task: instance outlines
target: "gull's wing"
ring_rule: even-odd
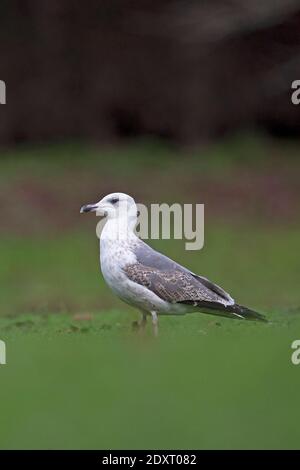
[[[168,271],[163,271],[158,269],[145,266],[139,263],[134,263],[123,268],[128,278],[133,281],[146,287],[164,300],[171,303],[190,301],[199,301],[201,300],[227,304],[229,303],[223,299],[217,294],[206,286],[190,273],[178,270]]]
[[[129,279],[149,289],[162,299],[171,303],[180,303],[197,307],[205,313],[209,313],[237,318],[262,319],[260,315],[253,311],[237,305],[230,295],[217,285],[205,278],[197,275],[191,272],[169,258],[157,252],[140,240],[134,251],[137,261],[136,263],[126,266],[124,270]]]
[[[169,302],[178,302],[194,300],[201,300],[214,302],[218,302],[225,305],[230,304],[234,304],[232,297],[220,287],[207,279],[197,275],[175,262],[166,256],[159,253],[140,240],[134,251],[137,262],[125,268],[128,277],[135,282],[144,285],[154,292],[160,297]]]

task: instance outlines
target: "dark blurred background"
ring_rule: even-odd
[[[190,145],[220,137],[238,130],[258,128],[276,136],[297,136],[300,128],[299,109],[291,104],[291,82],[299,77],[300,61],[300,4],[298,0],[167,0],[155,2],[148,0],[91,0],[87,3],[71,0],[2,0],[1,5],[0,30],[0,78],[7,83],[7,106],[0,106],[0,143],[9,145],[63,139],[91,139],[104,143],[145,135],[158,136],[172,142]]]

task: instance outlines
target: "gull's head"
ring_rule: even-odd
[[[132,218],[136,219],[137,215],[137,207],[134,199],[130,196],[124,193],[119,193],[118,192],[109,194],[101,199],[98,203],[88,204],[81,207],[80,211],[81,213],[92,212],[96,212],[98,215],[107,216],[107,219],[122,218],[130,219]]]

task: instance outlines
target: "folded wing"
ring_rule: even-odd
[[[157,252],[141,241],[134,251],[137,261],[136,263],[126,266],[124,270],[129,279],[149,289],[162,299],[170,303],[179,303],[189,305],[206,313],[235,318],[239,318],[255,320],[264,320],[263,316],[245,307],[238,306],[230,295],[219,286],[213,283],[204,277],[196,275],[169,258]]]

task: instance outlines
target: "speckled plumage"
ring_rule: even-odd
[[[152,268],[136,263],[125,267],[124,269],[129,279],[149,289],[165,301],[172,303],[188,301],[210,301],[217,302],[224,301],[216,293],[206,287],[194,277],[190,273],[178,270],[170,271],[162,271],[156,268]]]

